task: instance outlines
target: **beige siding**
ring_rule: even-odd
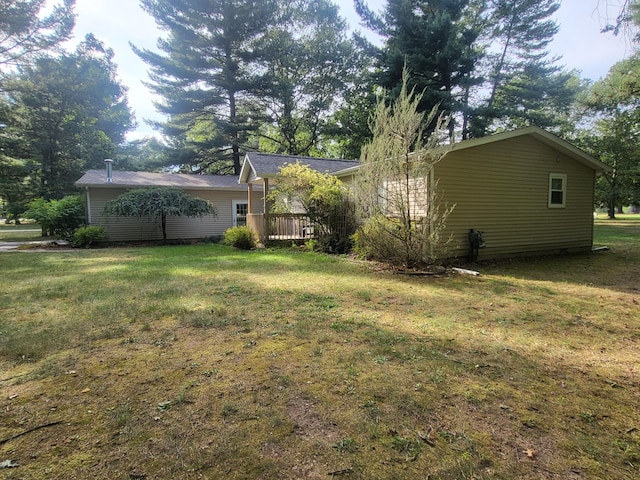
[[[379,193],[382,199],[381,202],[385,204],[385,211],[386,215],[394,217],[400,216],[408,207],[411,219],[425,217],[428,205],[426,178],[413,178],[408,180],[390,181],[385,182]],[[409,189],[409,194],[404,190]]]
[[[346,175],[338,177],[340,181],[347,185],[353,185],[355,180],[355,174],[348,174],[350,175]]]
[[[223,190],[212,191],[198,190],[185,190],[189,195],[207,200],[213,203],[217,210],[217,217],[207,216],[201,218],[167,217],[167,239],[195,239],[224,234],[225,230],[233,226],[233,201],[247,201],[247,192],[242,190],[235,191]],[[155,240],[162,239],[162,233],[159,219],[145,219],[121,217],[103,217],[102,212],[107,201],[116,197],[126,191],[126,189],[107,188],[91,188],[87,194],[90,210],[90,221],[92,225],[104,226],[111,241]]]
[[[448,249],[448,256],[465,256],[468,252],[468,229],[484,231],[485,249],[480,250],[479,259],[540,252],[584,250],[592,247],[594,191],[595,174],[593,170],[532,138],[525,136],[452,152],[436,166],[435,173],[444,202],[455,207],[447,222],[447,234],[453,234],[453,240]],[[548,208],[549,173],[567,174],[566,208]]]

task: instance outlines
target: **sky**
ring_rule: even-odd
[[[141,9],[137,0],[76,0],[77,19],[74,37],[66,46],[72,50],[88,33],[92,33],[114,51],[114,60],[118,67],[119,80],[128,88],[128,102],[135,115],[139,127],[127,136],[131,140],[153,135],[153,129],[145,123],[144,119],[157,120],[162,119],[153,106],[153,97],[143,83],[148,80],[148,67],[131,50],[129,42],[140,48],[155,49],[156,41],[162,32],[157,29],[153,18]],[[616,18],[616,7],[621,0],[562,0],[561,6],[554,17],[561,27],[550,48],[552,54],[562,57],[559,63],[571,70],[579,70],[583,78],[597,80],[605,76],[611,66],[631,53],[629,43],[623,38],[600,32],[607,18]],[[336,0],[352,29],[363,30],[353,9],[353,0]],[[368,5],[378,11],[386,1],[382,0],[369,0]],[[603,6],[609,4],[609,11]]]

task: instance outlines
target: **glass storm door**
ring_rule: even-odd
[[[245,201],[233,201],[233,226],[246,226],[246,218],[248,211],[248,203]]]

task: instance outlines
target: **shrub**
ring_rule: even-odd
[[[83,226],[74,232],[72,243],[74,247],[82,247],[87,248],[94,245],[99,242],[106,241],[108,238],[107,234],[104,228],[99,226]]]
[[[399,240],[389,233],[395,228],[390,220],[381,215],[369,218],[356,232],[352,237],[354,244],[354,250],[357,256],[361,258],[386,262],[396,263],[403,252],[403,245]]]
[[[312,248],[323,253],[340,254],[349,252],[353,246],[350,237],[355,230],[356,222],[354,204],[347,186],[333,175],[316,171],[297,162],[281,167],[274,186],[267,197],[274,203],[274,212],[287,212],[294,213],[299,209],[307,213],[312,223],[317,243]]]
[[[243,250],[249,250],[256,247],[256,240],[253,232],[246,226],[231,227],[224,233],[224,243]]]
[[[84,199],[80,196],[67,196],[62,199],[57,201],[54,207],[55,215],[53,225],[53,233],[67,239],[71,239],[74,233],[85,221],[85,216]]]
[[[318,246],[318,241],[315,239],[310,239],[306,241],[305,241],[303,246],[304,250],[308,251],[309,252],[313,252],[317,250]]]
[[[60,200],[45,200],[42,198],[37,199],[30,202],[24,216],[35,220],[41,225],[42,231],[42,236],[58,236],[65,239],[71,239],[75,230],[81,226],[84,222],[85,217],[84,202],[82,196],[67,196]]]

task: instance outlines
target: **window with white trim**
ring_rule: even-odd
[[[564,208],[566,205],[566,193],[567,175],[565,174],[549,173],[549,185],[548,208]]]

